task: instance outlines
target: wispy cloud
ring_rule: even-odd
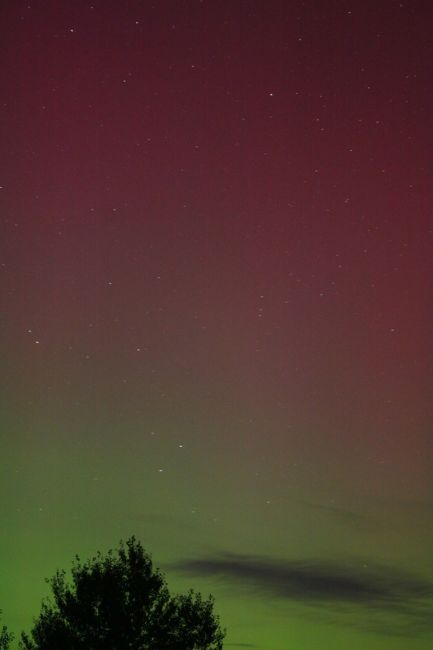
[[[356,527],[366,527],[367,518],[365,515],[355,511],[337,506],[314,503],[307,501],[301,501],[302,505],[313,511],[332,517],[338,524]]]
[[[288,560],[276,561],[260,557],[229,554],[222,554],[211,558],[183,561],[176,566],[179,570],[196,575],[218,577],[225,581],[246,585],[257,593],[271,597],[299,602],[331,611],[335,620],[335,613],[346,615],[345,624],[358,624],[353,619],[353,615],[363,612],[364,621],[361,627],[389,634],[423,634],[432,627],[433,617],[432,601],[433,597],[433,583],[413,576],[402,571],[385,566],[360,563],[350,566],[340,563],[332,563],[322,560],[308,561]],[[352,621],[347,620],[347,614],[352,616]]]

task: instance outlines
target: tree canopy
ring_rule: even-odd
[[[8,650],[10,644],[13,639],[13,635],[8,632],[6,626],[2,626],[0,629],[0,650]],[[0,609],[0,614],[2,613]]]
[[[154,569],[151,558],[135,538],[131,537],[125,543],[121,542],[116,551],[111,550],[105,555],[98,552],[96,556],[83,563],[76,556],[72,569],[72,582],[67,582],[65,571],[57,571],[53,578],[47,581],[51,585],[52,597],[44,602],[39,617],[35,621],[30,635],[23,633],[19,647],[27,650],[222,650],[225,633],[220,629],[219,619],[213,612],[214,598],[203,599],[201,595],[192,590],[184,595],[170,595],[165,579],[159,569]]]

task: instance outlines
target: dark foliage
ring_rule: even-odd
[[[0,650],[8,650],[10,644],[13,639],[13,635],[8,632],[6,626],[2,626],[0,629]],[[0,613],[1,615],[1,610]]]
[[[40,615],[36,621],[30,635],[22,634],[20,648],[27,650],[221,650],[224,634],[213,611],[213,599],[203,600],[200,594],[190,591],[187,595],[171,596],[163,576],[159,570],[153,568],[150,556],[145,553],[140,543],[133,536],[125,544],[121,542],[116,552],[110,551],[105,556],[99,553],[92,559],[82,564],[77,556],[72,569],[72,584],[67,583],[65,571],[58,571],[49,582],[54,598],[43,603]]]

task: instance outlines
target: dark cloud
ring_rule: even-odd
[[[259,589],[273,593],[275,596],[305,600],[316,600],[349,601],[390,606],[414,598],[427,598],[433,596],[433,584],[384,567],[371,567],[366,564],[353,568],[326,562],[274,561],[259,558],[236,555],[222,555],[215,558],[185,562],[178,566],[190,573],[202,575],[219,575],[228,579],[251,583]]]
[[[370,628],[377,632],[379,627],[388,635],[393,628],[395,634],[420,633],[427,631],[432,626],[433,618],[432,613],[433,583],[386,566],[359,563],[351,566],[323,561],[275,561],[260,557],[227,554],[223,554],[212,558],[185,561],[177,565],[178,570],[196,575],[218,577],[222,580],[246,586],[257,593],[271,597],[299,602],[321,608],[327,607],[332,614],[362,613],[364,617],[368,608],[368,617],[361,626],[365,629]],[[398,626],[394,625],[389,619],[398,616]]]

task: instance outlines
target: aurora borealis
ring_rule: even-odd
[[[423,650],[431,647],[433,622],[432,285],[433,274],[431,197],[432,3],[420,1],[129,0],[3,0],[0,11],[2,40],[1,189],[2,362],[0,607],[3,621],[16,633],[30,625],[47,590],[44,579],[69,566],[75,553],[84,558],[135,534],[165,573],[172,590],[195,589],[215,595],[217,612],[228,632],[225,646],[285,650]]]

